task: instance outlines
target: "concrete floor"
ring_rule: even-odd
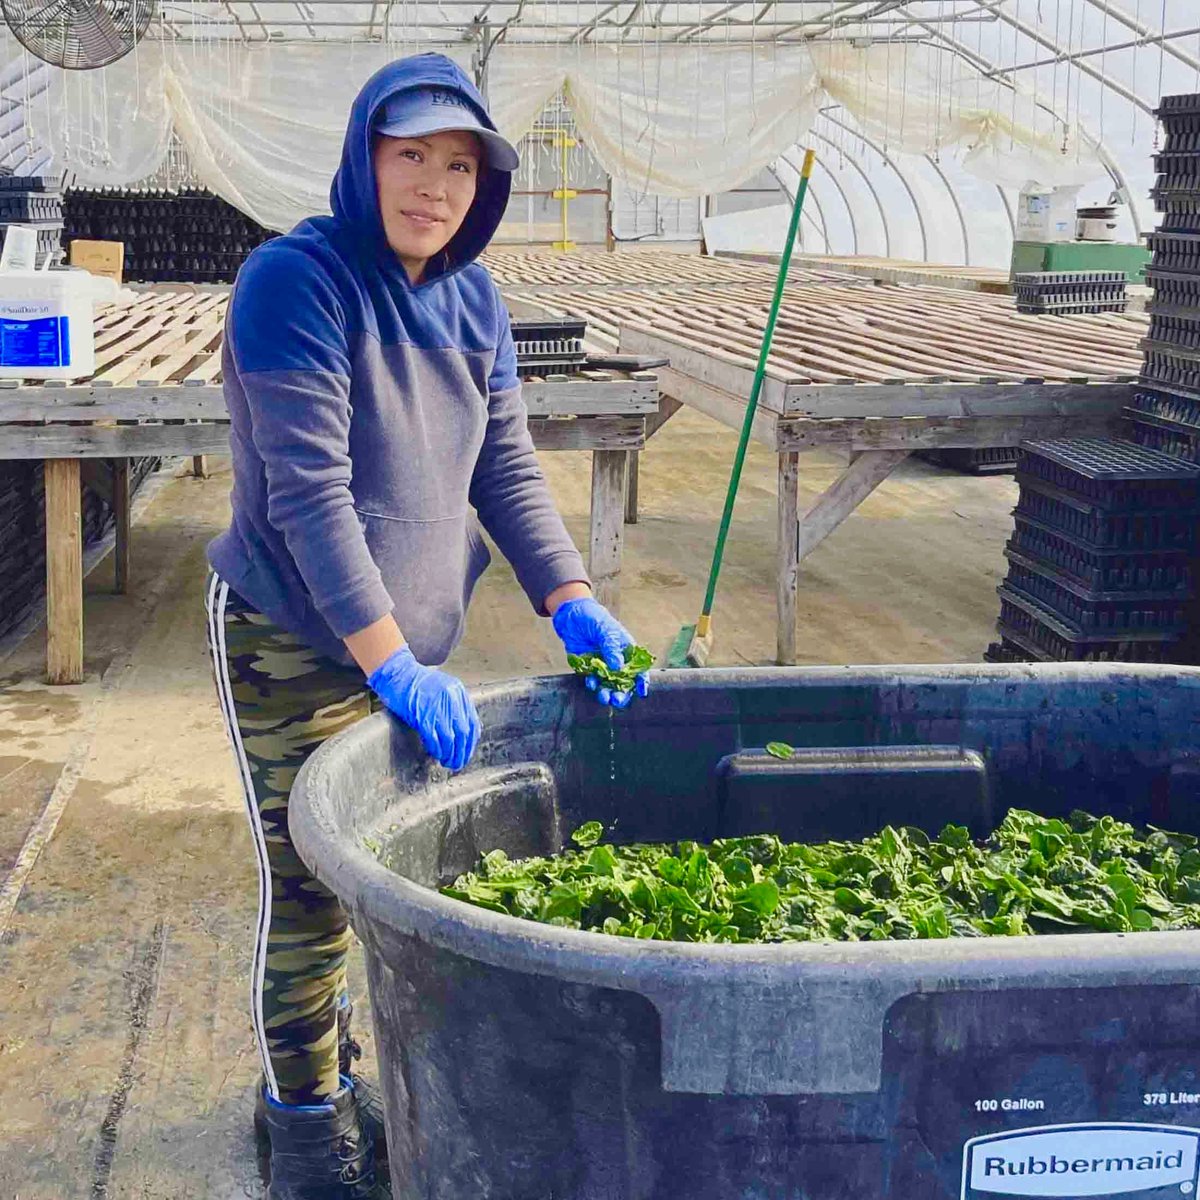
[[[0,666],[0,877],[23,885],[8,924],[0,905],[0,1200],[111,1197],[132,1200],[215,1200],[262,1195],[249,1119],[257,1068],[244,1001],[256,888],[242,802],[212,691],[201,620],[205,544],[227,520],[228,467],[220,463],[209,481],[180,476],[164,487],[134,531],[134,588],[125,598],[110,595],[112,566],[106,561],[87,579],[87,683],[73,688],[47,688],[41,681],[43,637],[35,634]],[[803,569],[799,645],[803,661],[845,663],[978,661],[991,635],[1015,488],[1009,478],[964,478],[913,460],[812,556]],[[628,530],[622,617],[639,638],[660,653],[698,607],[734,443],[733,434],[686,411],[665,427],[643,457],[641,523]],[[774,654],[774,463],[757,448],[749,458],[715,615],[717,665],[766,664]],[[561,670],[561,654],[547,622],[535,620],[502,562],[483,581],[452,668],[470,682]],[[585,454],[545,455],[550,481],[576,540],[586,542],[588,463]],[[803,489],[811,496],[832,478],[838,463],[812,454],[801,459]],[[61,810],[56,830],[35,858],[39,831]]]

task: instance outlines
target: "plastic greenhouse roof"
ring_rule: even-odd
[[[1120,234],[1127,241],[1155,224],[1147,194],[1154,181],[1151,160],[1158,135],[1154,112],[1161,94],[1200,91],[1200,7],[1192,0],[758,0],[752,3],[695,3],[637,0],[480,0],[473,5],[404,0],[162,0],[150,38],[196,42],[369,42],[395,46],[397,55],[425,48],[450,47],[482,69],[510,46],[618,45],[651,56],[658,45],[685,44],[844,42],[915,42],[942,49],[994,79],[1018,85],[1046,111],[1081,126],[1102,150],[1108,176],[1081,192],[1080,202],[1102,203],[1118,188],[1130,202]],[[815,250],[946,261],[993,262],[1004,257],[1014,229],[1015,195],[971,176],[952,158],[898,153],[863,136],[840,105],[828,105],[820,114],[811,136],[826,169],[813,184],[813,206],[805,241]],[[31,140],[20,111],[39,91],[36,74],[12,65],[0,75],[0,164],[27,174],[45,165],[45,151]],[[793,183],[798,151],[779,160],[774,171],[786,189]]]

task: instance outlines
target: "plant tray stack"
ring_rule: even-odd
[[[1026,443],[1016,477],[1021,487],[1013,534],[1005,550],[1010,572],[1001,587],[1000,642],[988,649],[989,661],[1084,661],[1179,662],[1195,596],[1194,556],[1200,524],[1200,466],[1128,442],[1097,438]]]
[[[124,244],[124,278],[130,282],[184,282],[217,284],[233,282],[243,262],[255,248],[276,235],[215,195],[194,189],[180,191],[112,189],[72,189],[67,193],[65,211],[69,239],[117,240]]]
[[[1024,314],[1047,315],[1081,314],[1125,311],[1127,304],[1127,277],[1123,271],[1083,271],[1079,272],[1053,272],[1019,273],[1014,277],[1017,311]]]
[[[1162,227],[1147,238],[1154,256],[1145,273],[1154,294],[1149,306],[1152,324],[1143,343],[1144,363],[1140,384],[1126,413],[1133,422],[1133,438],[1139,444],[1200,464],[1200,95],[1165,97],[1158,112],[1166,137],[1163,151],[1154,157],[1159,182],[1153,193],[1158,210],[1163,214]]]
[[[564,319],[560,320],[515,321],[511,324],[519,372],[522,377],[545,377],[575,374],[584,368],[586,361],[584,342],[586,331],[586,321],[582,319]]]
[[[2,244],[10,226],[19,225],[34,229],[37,234],[36,264],[40,268],[48,262],[55,266],[63,260],[64,215],[62,194],[54,180],[40,177],[0,176],[0,244]]]
[[[960,448],[922,452],[920,456],[934,463],[959,472],[978,476],[1012,472],[1016,469],[1020,455],[1019,447],[1011,446]]]

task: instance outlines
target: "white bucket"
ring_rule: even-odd
[[[93,278],[86,272],[77,271],[0,272],[0,379],[69,380],[86,377],[94,372]]]

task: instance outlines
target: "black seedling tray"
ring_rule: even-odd
[[[1018,311],[1027,314],[1116,311],[1123,311],[1126,303],[1126,275],[1122,272],[1100,271],[1019,273],[1013,278]]]
[[[1159,107],[1154,114],[1160,122],[1166,123],[1177,118],[1194,116],[1200,118],[1200,93],[1174,94],[1161,97]],[[1196,127],[1200,128],[1200,119]]]
[[[949,449],[923,452],[922,457],[946,468],[968,474],[979,475],[1010,473],[1015,470],[1020,456],[1020,448],[1009,446],[966,449]]]
[[[1031,441],[1022,444],[1018,478],[1040,480],[1107,508],[1160,508],[1182,503],[1200,504],[1200,470],[1119,439],[1096,437]]]
[[[1161,175],[1200,175],[1200,151],[1178,146],[1165,146],[1162,150],[1152,156],[1154,170]]]
[[[1124,271],[1063,271],[1059,272],[1029,272],[1019,273],[1014,276],[1013,282],[1017,291],[1028,291],[1034,293],[1055,293],[1068,289],[1124,288],[1127,280]]]
[[[1163,311],[1170,306],[1159,307],[1155,305],[1150,308],[1151,320],[1149,340],[1169,346],[1176,346],[1200,352],[1200,310],[1183,310],[1187,315],[1181,314],[1179,310]]]
[[[1190,349],[1146,340],[1141,345],[1144,355],[1143,369],[1140,378],[1140,383],[1149,388],[1200,397],[1200,355]]]
[[[1170,662],[1178,656],[1179,638],[1169,636],[1158,638],[1126,637],[1118,632],[1082,634],[1066,626],[1034,600],[1002,584],[999,589],[1001,608],[997,629],[1003,639],[1020,647],[1043,661],[1068,661]]]
[[[1147,246],[1153,253],[1152,266],[1157,269],[1193,274],[1200,273],[1200,233],[1188,233],[1164,230],[1147,235]]]
[[[35,222],[50,222],[61,226],[63,217],[61,193],[24,193],[0,191],[0,221],[20,223]]]
[[[1200,307],[1200,275],[1168,270],[1152,265],[1145,268],[1146,283],[1154,289],[1153,307],[1160,312],[1164,306],[1169,306],[1173,309],[1196,312]]]
[[[1165,135],[1163,146],[1163,153],[1173,155],[1200,152],[1200,122],[1195,117],[1173,119],[1163,124]]]
[[[1058,531],[1030,518],[1017,515],[1013,534],[1005,550],[1017,553],[1032,564],[1042,564],[1057,571],[1064,586],[1073,587],[1082,597],[1101,600],[1131,593],[1146,593],[1162,598],[1188,598],[1194,590],[1190,551],[1171,550],[1134,553],[1122,550],[1102,549],[1077,541]]]
[[[586,320],[571,318],[558,320],[518,321],[511,324],[519,372],[524,375],[540,375],[577,372],[585,365],[586,355],[584,344]]]
[[[1151,424],[1181,432],[1200,434],[1200,400],[1188,396],[1176,394],[1159,389],[1141,388],[1134,392],[1132,406],[1125,408],[1125,415],[1136,421],[1145,420]]]
[[[1138,553],[1171,549],[1193,550],[1197,542],[1197,524],[1200,512],[1195,504],[1180,506],[1166,510],[1112,510],[1092,503],[1039,480],[1026,479],[1022,484],[1016,515],[1036,522],[1097,548],[1129,551]]]
[[[1064,625],[1084,633],[1116,631],[1133,636],[1150,631],[1156,636],[1169,632],[1180,635],[1187,626],[1186,608],[1191,598],[1175,594],[1127,593],[1112,597],[1096,593],[1084,594],[1075,581],[1048,564],[1027,558],[1016,551],[1005,550],[1009,565],[1006,585],[1035,600],[1058,618]]]
[[[48,177],[34,176],[0,176],[0,192],[58,192],[61,188],[60,180]]]
[[[1156,420],[1134,411],[1131,415],[1133,422],[1131,433],[1133,440],[1143,447],[1176,457],[1189,463],[1200,464],[1200,433],[1192,433],[1179,428],[1173,428],[1160,420]]]
[[[1024,663],[1042,660],[1042,656],[1033,654],[1017,644],[1003,638],[998,642],[990,643],[982,658],[985,663],[1003,664]]]
[[[514,342],[523,343],[550,342],[582,342],[586,334],[586,320],[573,318],[548,320],[518,320],[512,322],[512,333]]]

